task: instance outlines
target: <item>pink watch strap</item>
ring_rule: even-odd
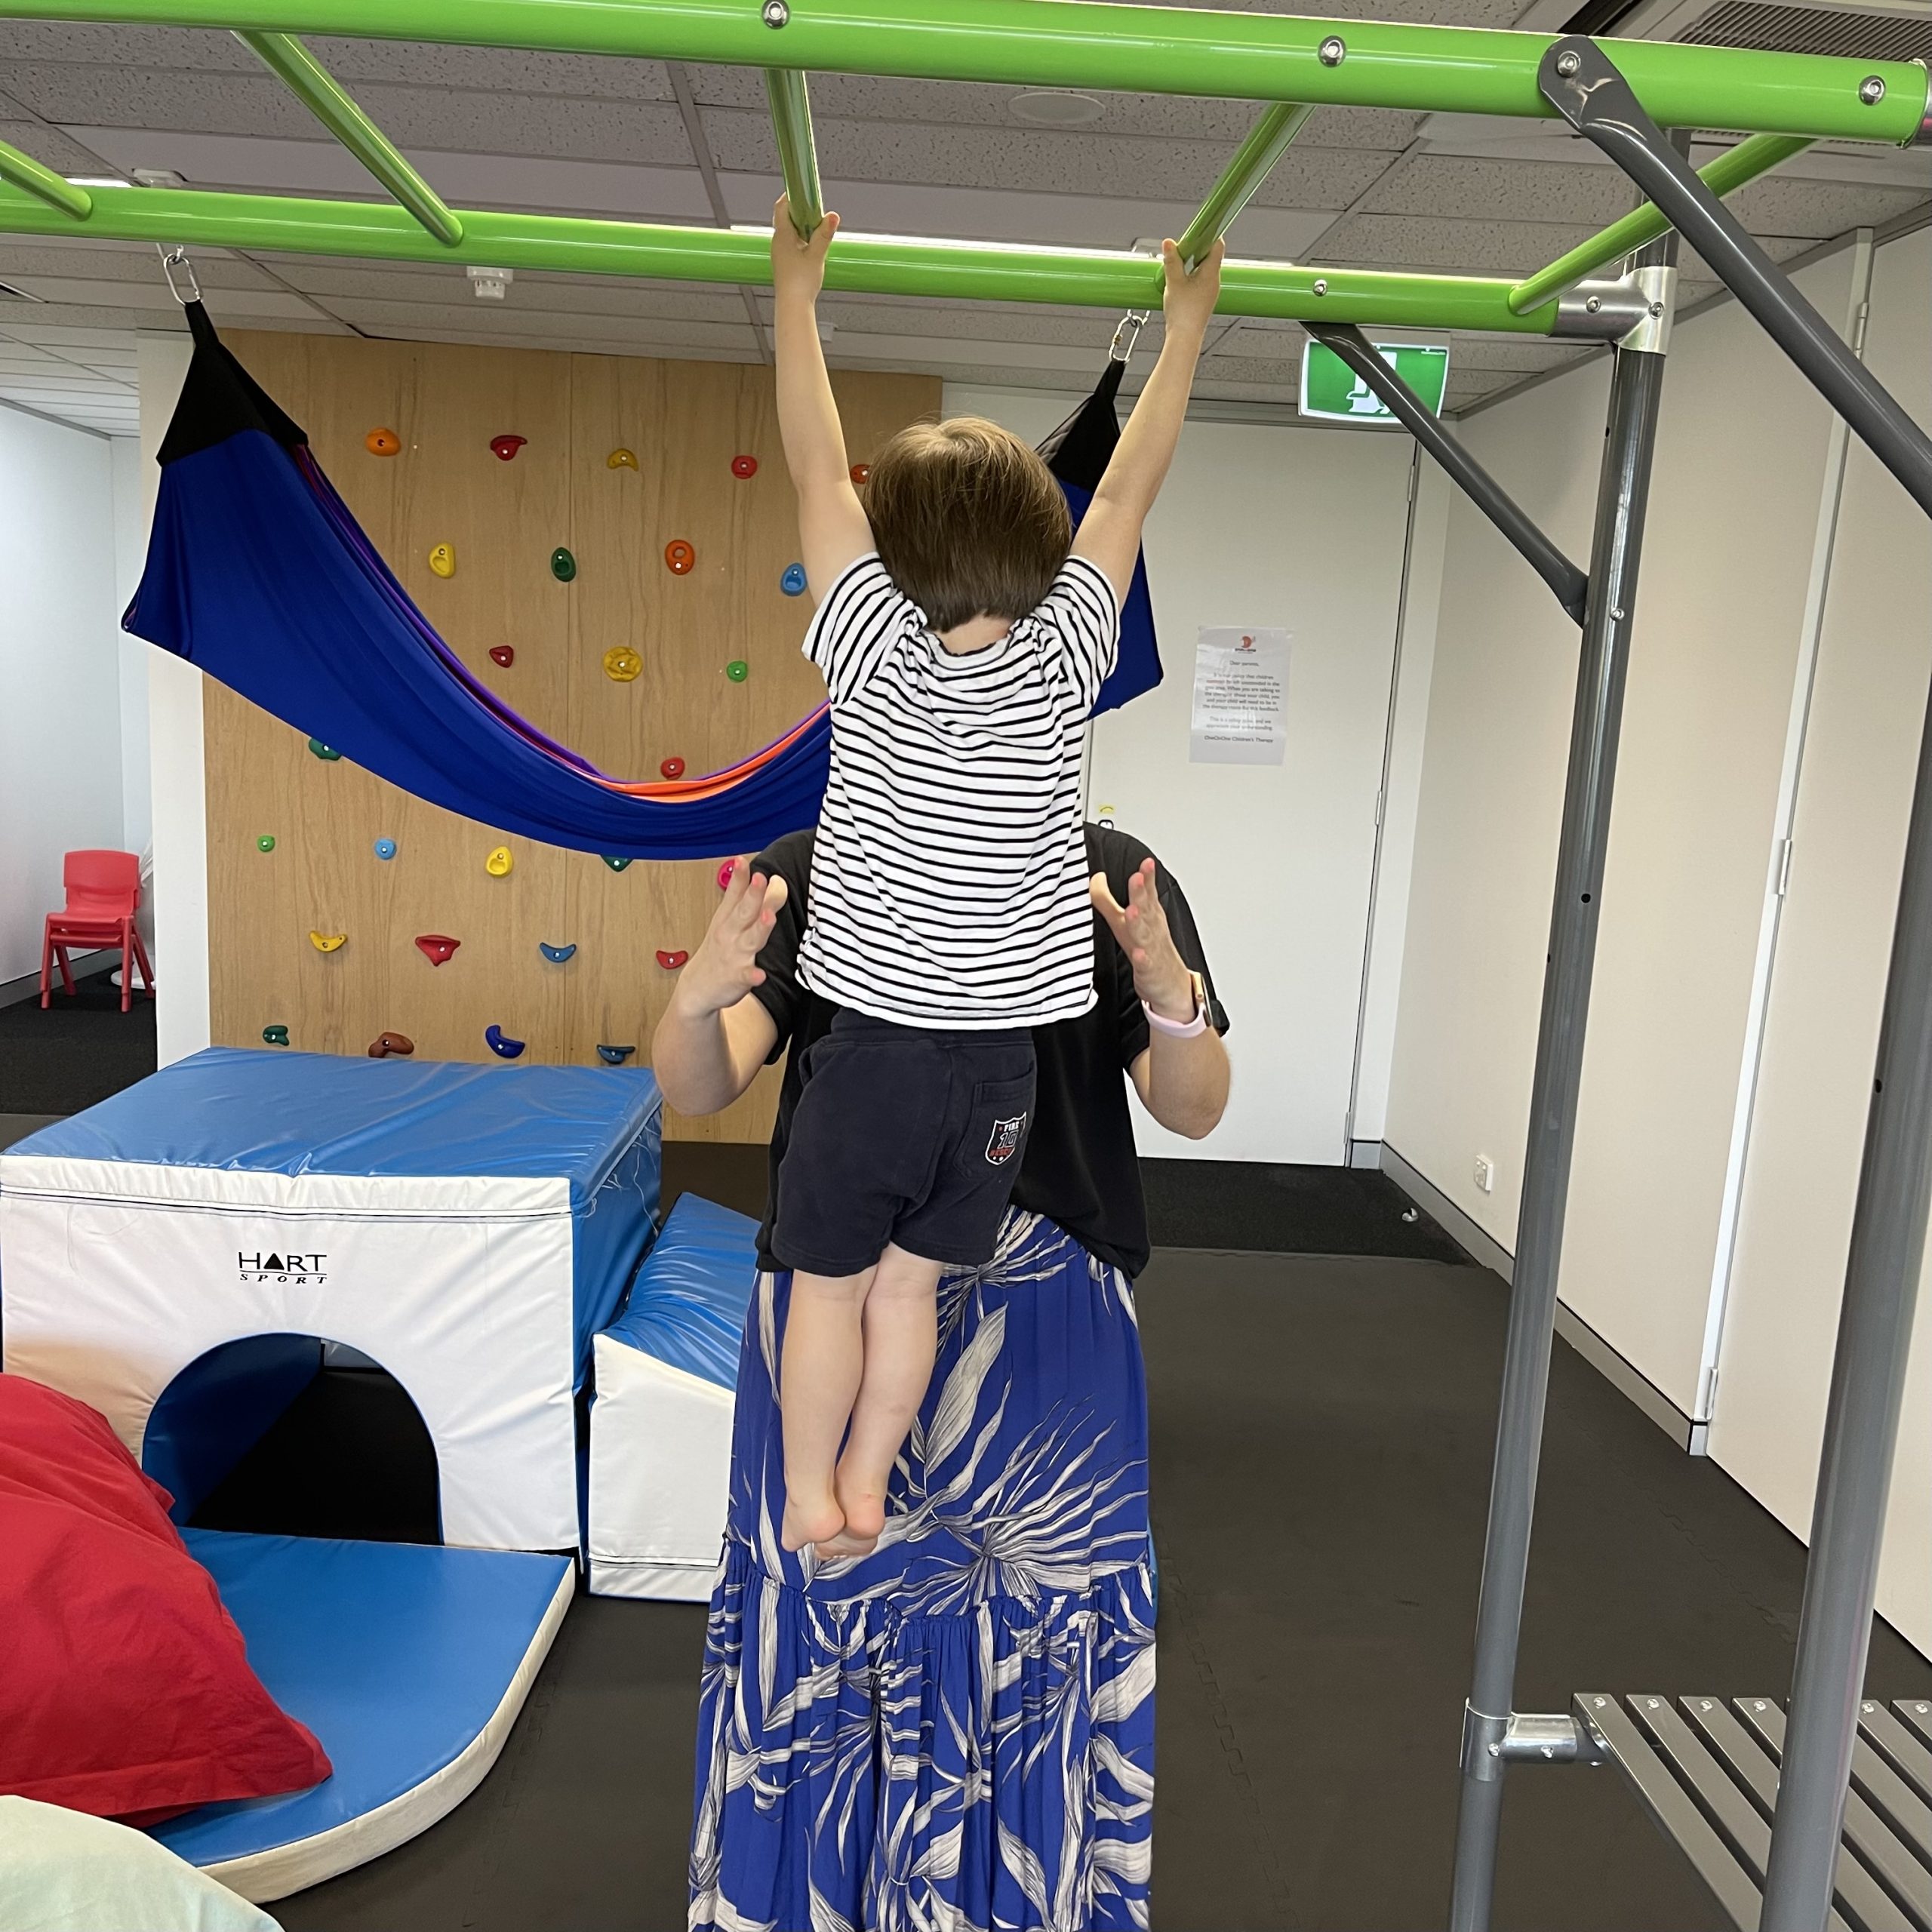
[[[1183,1038],[1197,1037],[1207,1029],[1208,1021],[1205,1003],[1197,982],[1193,987],[1196,1008],[1192,1018],[1185,1022],[1171,1020],[1156,1014],[1145,1000],[1141,1002],[1149,1028],[1172,1037]]]

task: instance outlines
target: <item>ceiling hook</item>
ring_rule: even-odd
[[[173,297],[183,307],[201,302],[203,296],[185,247],[178,244],[171,249],[164,245],[156,244],[164,274]],[[184,294],[175,278],[177,269],[185,278],[189,293]]]
[[[1149,318],[1151,312],[1129,310],[1116,328],[1109,352],[1110,360],[1125,363],[1130,359],[1140,333]]]

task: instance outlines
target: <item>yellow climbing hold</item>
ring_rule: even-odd
[[[452,577],[456,571],[456,558],[453,546],[448,543],[438,543],[429,552],[428,561],[432,571],[440,577],[446,579]]]
[[[602,661],[605,675],[614,681],[627,682],[634,680],[639,675],[643,667],[643,660],[635,651],[628,647],[614,647],[605,654]]]
[[[485,860],[485,870],[491,876],[500,878],[507,875],[512,869],[513,857],[509,848],[500,846],[491,851]]]
[[[318,952],[326,954],[334,952],[346,943],[346,933],[327,934],[312,928],[309,936],[312,944]]]
[[[607,459],[607,466],[612,470],[627,468],[636,472],[639,466],[635,454],[627,448],[618,448],[611,451]]]

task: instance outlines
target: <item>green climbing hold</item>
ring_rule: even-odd
[[[729,662],[725,668],[727,677],[732,681],[741,683],[746,681],[749,675],[749,666],[745,660],[737,660]]]
[[[577,566],[573,554],[568,548],[560,546],[553,551],[550,561],[550,567],[555,578],[561,582],[567,583],[574,580],[577,574]]]
[[[628,857],[614,857],[605,855],[602,861],[615,872],[620,872],[629,866],[632,860]]]
[[[261,1036],[265,1044],[274,1046],[287,1046],[289,1043],[289,1029],[285,1024],[271,1024],[263,1028]]]
[[[272,835],[261,835],[257,840],[258,849],[264,854],[272,852],[275,848],[277,841]]]
[[[308,749],[318,758],[327,761],[335,761],[341,759],[342,753],[314,737],[308,739]]]

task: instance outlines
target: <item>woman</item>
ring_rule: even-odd
[[[700,1710],[690,1924],[703,1932],[1103,1931],[1147,1924],[1153,1779],[1153,1595],[1147,1519],[1145,1392],[1130,1285],[1149,1251],[1126,1082],[1162,1125],[1196,1138],[1217,1124],[1229,1091],[1225,1029],[1186,900],[1142,845],[1114,829],[1090,826],[1097,1001],[1084,1016],[1035,1031],[1038,1068],[1034,1123],[996,1257],[941,1283],[939,1352],[928,1395],[894,1474],[885,1531],[869,1555],[780,1548],[784,1487],[776,1374],[789,1288],[760,1232],[761,1274],[740,1356],[724,1564],[712,1602]],[[813,838],[801,832],[739,868],[655,1035],[653,1064],[669,1103],[685,1112],[710,1112],[739,1097],[763,1065],[788,1054],[771,1157],[776,1174],[814,1044],[833,1013],[796,980]]]

